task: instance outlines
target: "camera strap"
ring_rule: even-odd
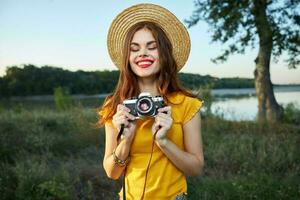
[[[118,134],[117,138],[117,142],[119,142],[122,134],[123,134],[124,128],[124,124],[121,124],[121,128]]]
[[[153,137],[151,151],[150,157],[148,163],[146,170],[146,173],[144,183],[142,195],[140,199],[143,200],[144,198],[146,186],[147,178],[151,162],[154,148],[155,140],[155,139],[157,132],[159,129],[154,133]],[[125,181],[126,167],[125,167],[123,175],[122,185],[123,187],[123,200],[126,200],[126,194]],[[124,129],[124,123],[123,125],[122,123],[121,128],[118,134],[117,138],[117,142],[119,142],[120,138],[123,133]]]
[[[157,129],[153,136],[151,151],[150,159],[149,159],[146,171],[145,179],[144,184],[142,195],[140,199],[143,200],[144,198],[146,186],[146,183],[149,170],[152,158],[154,148],[155,140],[156,135],[158,130]]]

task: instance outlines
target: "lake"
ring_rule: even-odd
[[[256,95],[255,89],[221,89],[219,90],[213,90],[212,93],[214,96],[218,96],[212,105],[212,111],[214,114],[221,115],[226,119],[231,120],[254,120],[258,111],[258,101]],[[300,87],[274,87],[275,97],[278,103],[284,106],[290,103],[295,103],[296,107],[300,108]],[[229,95],[231,97],[225,97]]]
[[[225,119],[232,120],[254,120],[258,111],[258,104],[254,88],[246,88],[244,89],[216,89],[212,90],[212,94],[215,98],[211,108],[213,113],[217,115],[222,115]],[[42,96],[16,97],[13,97],[9,100],[0,100],[0,108],[4,109],[8,109],[15,108],[19,106],[29,109],[38,109],[42,107],[50,107],[55,108],[55,106],[52,95],[46,95]],[[300,86],[293,86],[289,87],[274,87],[275,96],[279,104],[285,105],[292,102],[300,109]],[[80,104],[84,107],[95,108],[99,107],[102,103],[103,99],[106,95],[73,95],[72,97],[76,104]]]

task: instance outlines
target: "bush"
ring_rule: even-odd
[[[19,113],[7,110],[0,114],[0,188],[1,200],[42,200],[47,199],[52,200],[77,200],[118,199],[117,195],[121,186],[121,181],[115,181],[108,179],[101,163],[104,155],[105,134],[103,128],[95,129],[93,125],[97,118],[96,109],[86,109],[74,108],[63,112],[58,112],[54,110],[34,110],[29,111],[23,110]],[[300,131],[298,125],[288,124],[262,125],[252,121],[234,122],[211,116],[202,120],[202,129],[205,166],[203,175],[199,177],[188,178],[189,200],[206,199],[299,199],[299,181],[300,167],[299,147]]]
[[[211,92],[212,86],[210,85],[205,85],[207,86],[200,87],[197,92],[197,96],[199,96],[201,100],[205,101],[204,102],[203,107],[204,105],[203,113],[202,111],[203,115],[204,118],[208,117],[212,117],[213,114],[212,113],[211,107],[213,102],[215,99],[212,94]]]
[[[300,111],[299,107],[300,108],[298,104],[294,103],[289,103],[285,106],[284,111],[284,120],[282,120],[286,123],[296,124],[300,124]]]
[[[70,109],[71,108],[73,103],[71,98],[70,93],[67,89],[60,87],[54,89],[54,97],[56,108],[61,111],[64,110]]]

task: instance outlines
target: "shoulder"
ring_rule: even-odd
[[[201,108],[204,104],[204,101],[194,96],[190,96],[181,92],[175,92],[167,96],[167,99],[168,103],[172,108],[172,116],[175,122],[179,122],[183,124],[184,124],[192,118]]]
[[[110,95],[106,97],[101,107],[98,112],[99,115],[103,124],[107,122],[111,122],[112,118],[112,116],[114,113],[116,109],[114,107],[113,102],[112,95]]]
[[[182,105],[197,103],[202,105],[204,102],[203,100],[195,96],[190,96],[181,92],[174,92],[170,94],[169,94],[166,96],[168,104],[173,105],[184,106]]]

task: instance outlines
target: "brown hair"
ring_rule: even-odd
[[[159,92],[164,98],[168,103],[167,95],[173,92],[181,92],[189,96],[196,97],[180,85],[177,74],[177,64],[173,56],[172,51],[172,45],[170,41],[162,29],[158,25],[151,22],[140,22],[133,26],[129,31],[126,37],[125,44],[123,50],[124,55],[123,60],[122,67],[120,67],[120,73],[118,83],[113,93],[106,98],[99,113],[100,117],[98,124],[98,126],[103,126],[108,120],[112,119],[112,116],[116,113],[117,105],[124,101],[124,100],[128,98],[137,96],[140,92],[139,88],[134,86],[138,85],[137,76],[132,70],[129,63],[130,49],[130,44],[134,36],[135,32],[144,28],[148,29],[153,35],[156,41],[159,54],[159,58],[160,70],[157,75],[156,80],[156,84]]]

